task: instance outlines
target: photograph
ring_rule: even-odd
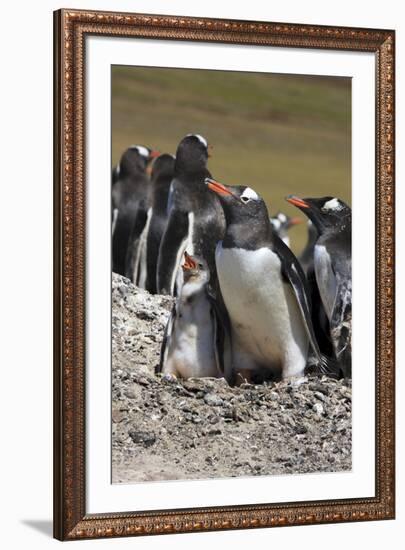
[[[352,83],[349,77],[116,65],[111,65],[111,393],[111,483],[116,484],[180,480],[196,480],[259,476],[347,472],[352,470]]]

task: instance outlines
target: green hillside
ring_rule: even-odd
[[[116,163],[124,149],[131,144],[144,144],[165,152],[175,153],[178,142],[186,133],[198,133],[206,137],[213,148],[208,167],[215,178],[225,183],[249,185],[263,196],[272,214],[278,210],[295,215],[299,212],[284,201],[284,196],[292,193],[303,197],[328,195],[337,196],[351,204],[351,81],[345,78],[299,76],[194,70],[128,67],[112,67],[112,164]],[[306,240],[306,228],[299,225],[291,231],[294,248],[298,252]]]

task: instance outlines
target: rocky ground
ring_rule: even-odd
[[[132,285],[129,280],[114,274],[112,296],[113,367],[112,372],[112,478],[115,484],[150,480],[211,478],[255,475],[342,471],[351,469],[351,388],[349,382],[305,377],[291,381],[259,385],[246,384],[232,388],[222,379],[167,380],[153,371],[158,363],[164,328],[172,306],[172,298],[164,296],[152,296]]]

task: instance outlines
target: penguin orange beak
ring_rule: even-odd
[[[182,269],[185,271],[191,270],[196,268],[197,266],[197,264],[193,258],[185,251],[184,253],[185,261],[184,259],[184,264],[182,265]]]
[[[210,190],[220,195],[233,196],[233,193],[222,184],[210,178],[205,178],[205,182]]]
[[[160,152],[157,150],[152,150],[149,155],[149,158],[152,159],[156,158],[160,156]]]
[[[298,197],[291,195],[290,195],[286,197],[286,201],[295,206],[299,208],[309,208],[310,206],[308,203]]]

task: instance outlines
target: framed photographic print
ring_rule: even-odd
[[[54,510],[54,536],[63,540],[308,524],[395,518],[394,381],[394,89],[395,31],[384,30],[70,10],[55,11],[55,135]]]

